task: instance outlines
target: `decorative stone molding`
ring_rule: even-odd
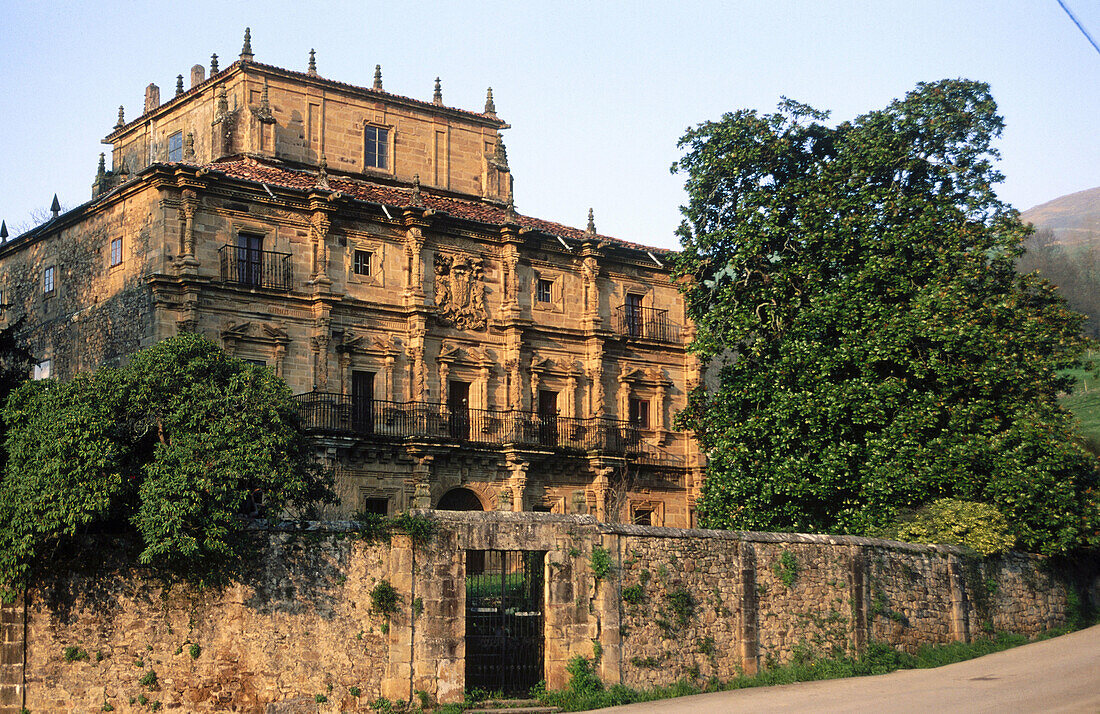
[[[483,330],[487,324],[487,315],[484,298],[483,259],[460,255],[451,255],[436,253],[434,261],[435,273],[435,300],[438,311],[436,318],[441,324],[464,330]]]

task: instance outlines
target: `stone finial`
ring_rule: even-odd
[[[594,221],[594,213],[592,208],[590,207],[588,211],[588,220],[586,230],[586,235],[593,236],[597,235],[597,230]]]
[[[250,28],[246,26],[242,49],[240,55],[240,60],[245,61],[252,61],[254,57],[251,45]]]
[[[502,168],[508,168],[508,159],[505,145],[501,136],[498,134],[496,138],[496,142],[494,150],[494,154],[493,158],[495,163]]]
[[[101,152],[99,155],[97,170],[97,179],[101,179],[105,175],[106,171],[105,166],[105,154]]]
[[[193,132],[189,131],[184,138],[183,151],[183,156],[184,160],[191,161],[195,160],[194,140],[194,136]]]
[[[6,221],[0,221],[0,242],[6,242],[9,234],[6,225]]]
[[[327,172],[327,161],[325,155],[322,153],[319,164],[318,176],[315,182],[315,187],[327,190],[331,189],[328,179]]]
[[[53,214],[53,218],[55,219],[60,215],[61,207],[57,196],[55,192],[53,199],[50,210]]]
[[[515,209],[514,198],[510,190],[506,207],[506,218],[510,221],[514,221],[519,218]]]
[[[121,104],[118,109],[118,118],[115,126],[113,127],[116,129],[122,128],[125,124],[124,112],[124,108]]]
[[[315,53],[315,49],[311,48],[309,52],[308,74],[313,76],[317,76],[317,70]]]
[[[382,78],[382,74],[381,65],[377,64],[375,69],[374,76],[373,88],[376,90],[383,90]]]
[[[211,76],[219,72],[218,57],[216,53],[211,54],[210,72]]]
[[[216,108],[216,117],[220,118],[228,114],[228,100],[225,86],[223,85],[218,89]]]
[[[443,101],[442,97],[441,84],[441,80],[438,76],[435,80],[434,89],[433,99],[433,103],[438,105],[442,105]]]
[[[488,87],[485,105],[483,114],[486,114],[496,116],[496,111],[492,88]]]
[[[413,185],[410,198],[410,205],[415,206],[423,206],[423,203],[421,193],[421,186],[419,174],[415,173],[413,180]]]
[[[192,89],[205,81],[205,69],[202,65],[196,64],[190,69],[190,86]]]
[[[150,83],[147,87],[145,92],[144,109],[144,113],[148,113],[160,106],[160,94],[159,87],[154,83]]]
[[[184,93],[184,86],[183,75],[179,74],[177,77],[176,88],[175,95],[178,96]]]

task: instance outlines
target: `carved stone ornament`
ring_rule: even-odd
[[[443,324],[458,329],[482,330],[487,326],[487,313],[485,307],[483,273],[483,263],[481,259],[458,255],[453,256],[436,253],[434,262],[435,274],[435,298],[438,309],[437,319]]]

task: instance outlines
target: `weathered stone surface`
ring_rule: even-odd
[[[466,549],[535,550],[545,552],[544,675],[550,688],[567,684],[566,664],[574,656],[592,657],[599,642],[599,674],[605,680],[642,688],[685,679],[727,678],[794,657],[857,651],[873,640],[907,648],[971,638],[990,627],[1034,635],[1065,622],[1067,586],[1042,558],[1019,554],[981,560],[953,548],[838,537],[680,530],[602,524],[592,518],[523,513],[426,513],[439,527],[431,543],[416,547],[403,535],[386,544],[367,544],[336,524],[308,528],[276,527],[259,535],[264,547],[250,570],[223,591],[166,584],[137,569],[105,570],[96,575],[60,574],[28,594],[27,603],[3,607],[3,660],[0,664],[0,713],[18,712],[24,704],[32,711],[98,711],[106,701],[118,711],[145,711],[131,696],[185,711],[297,712],[365,711],[379,696],[415,702],[419,689],[438,701],[461,701],[465,683]],[[399,611],[387,618],[371,610],[371,590],[384,579],[399,593]],[[606,550],[611,569],[598,579],[592,568],[594,548]],[[155,670],[158,682],[150,688],[138,680]],[[65,648],[74,647],[78,656],[66,662]]]

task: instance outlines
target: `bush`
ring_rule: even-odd
[[[372,590],[370,595],[372,606],[372,610],[388,617],[397,612],[400,595],[392,585],[386,580],[380,580]]]
[[[940,499],[900,519],[885,531],[884,536],[907,542],[952,544],[971,548],[984,556],[1006,551],[1016,544],[1008,522],[1000,511],[988,504],[952,499]]]

